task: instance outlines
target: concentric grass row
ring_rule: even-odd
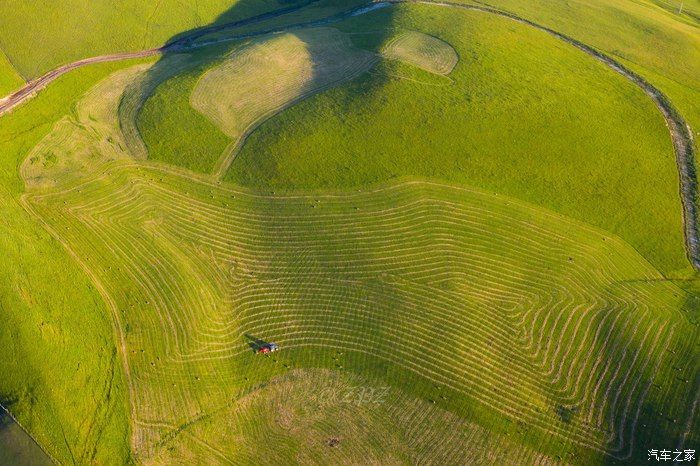
[[[249,372],[252,355],[245,335],[279,342],[290,359],[311,349],[366,354],[370,364],[391,363],[416,377],[450,389],[502,415],[571,442],[618,456],[628,456],[645,396],[674,333],[677,289],[669,284],[657,285],[653,293],[644,292],[644,281],[659,279],[658,274],[625,244],[582,226],[492,195],[416,181],[359,193],[286,196],[262,195],[186,179],[164,170],[117,165],[92,182],[59,193],[36,195],[32,201],[107,283],[129,327],[127,334],[136,410],[144,424],[186,425],[227,402]],[[157,434],[145,427],[139,453],[148,458],[158,452]],[[569,420],[561,412],[577,413]]]

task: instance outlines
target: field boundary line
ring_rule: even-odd
[[[61,465],[61,463],[28,431],[11,412],[10,410],[1,404],[0,405],[0,411],[4,411],[23,432],[42,450],[53,463]]]

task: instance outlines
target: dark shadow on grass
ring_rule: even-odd
[[[285,31],[296,35],[298,39],[307,44],[307,52],[312,63],[311,80],[305,85],[309,90],[321,86],[318,80],[324,65],[319,51],[323,44],[314,44],[307,41],[301,30],[324,26],[328,28],[364,13],[364,8],[371,4],[371,0],[344,0],[340,1],[320,0],[240,0],[209,25],[180,33],[169,39],[163,47],[160,59],[127,88],[120,102],[119,120],[129,151],[138,159],[148,159],[148,149],[139,129],[139,115],[146,101],[155,91],[158,86],[170,79],[185,73],[192,73],[197,76],[229,56],[232,50],[242,46],[243,41],[252,39],[261,40],[274,33]],[[372,27],[378,31],[373,40],[377,43],[383,42],[382,31],[390,31],[391,14],[382,14]],[[306,94],[302,93],[307,99],[313,92]],[[220,97],[225,100],[226,95]]]
[[[248,345],[252,351],[256,353],[263,348],[269,346],[271,342],[267,341],[246,333],[244,336],[246,340]]]
[[[696,422],[698,414],[692,410],[700,383],[700,342],[698,329],[688,318],[687,314],[681,308],[681,313],[676,313],[669,317],[661,315],[640,325],[636,337],[632,338],[629,331],[621,331],[622,321],[618,322],[608,342],[597,342],[595,349],[603,355],[605,361],[612,361],[629,374],[624,383],[619,376],[611,386],[604,414],[605,418],[613,420],[610,433],[615,443],[621,440],[623,447],[619,450],[604,458],[603,464],[610,465],[635,464],[648,464],[648,450],[672,450],[697,447],[698,433],[688,432],[688,426]],[[639,284],[639,296],[654,295],[657,283]],[[643,360],[649,348],[659,335],[654,353],[648,361]],[[595,375],[596,380],[607,376],[600,367]],[[631,318],[640,317],[637,313],[629,313],[621,308]],[[662,313],[660,309],[652,310],[651,314]],[[646,338],[641,337],[651,325]],[[685,300],[695,302],[695,298],[689,297]],[[639,352],[640,357],[635,361],[634,356]],[[653,308],[656,304],[650,301],[649,305]],[[646,290],[640,287],[653,287]],[[648,320],[652,315],[646,314]]]

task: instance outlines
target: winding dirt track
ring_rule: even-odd
[[[695,269],[700,271],[700,244],[697,221],[697,208],[695,200],[698,192],[694,158],[695,150],[692,134],[690,127],[664,94],[641,76],[614,59],[594,48],[566,35],[511,13],[486,6],[460,4],[456,3],[427,0],[387,0],[369,2],[367,6],[383,4],[416,3],[478,11],[494,14],[532,27],[547,33],[575,47],[598,60],[642,89],[653,101],[665,119],[672,140],[677,162],[687,256]],[[145,57],[162,53],[183,51],[190,48],[209,45],[218,42],[214,41],[204,44],[193,44],[195,40],[207,34],[251,24],[281,16],[299,10],[319,0],[311,0],[300,5],[273,11],[242,20],[198,29],[162,47],[140,51],[98,56],[81,60],[61,66],[30,82],[16,92],[0,100],[0,116],[30,99],[54,80],[69,71],[89,64]],[[321,20],[304,24],[313,25],[324,22]],[[264,34],[273,30],[259,32]],[[289,29],[300,25],[292,25]],[[247,37],[258,33],[242,36]]]

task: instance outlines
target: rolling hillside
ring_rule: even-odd
[[[615,64],[626,65],[663,91],[694,132],[697,128],[695,64],[679,66],[697,54],[695,3],[682,16],[658,2],[520,2],[500,0],[473,8],[400,2],[356,10],[359,2],[295,2],[271,0],[182,4],[168,0],[157,5],[99,2],[92,6],[13,4],[10,25],[0,27],[0,46],[24,77],[34,77],[61,63],[99,53],[175,43],[155,56],[86,66],[66,73],[0,119],[0,252],[7,259],[0,264],[0,400],[33,439],[0,427],[0,442],[62,464],[646,464],[648,448],[697,448],[700,443],[700,282],[690,260],[679,185],[679,154],[665,109]],[[280,13],[240,27],[220,29],[229,21],[276,10]],[[583,50],[545,28],[553,28],[595,48]],[[45,15],[64,27],[37,32]],[[517,13],[538,25],[489,9],[496,6]],[[272,341],[279,352],[257,354]],[[618,62],[597,60],[598,49]],[[69,38],[68,25],[85,25]]]

